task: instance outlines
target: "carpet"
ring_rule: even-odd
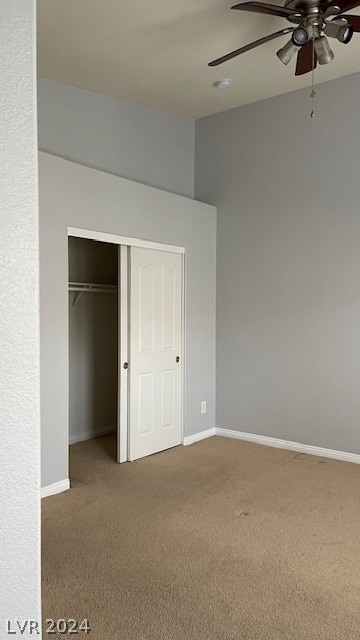
[[[70,449],[71,491],[42,500],[42,524],[43,618],[89,619],[92,632],[76,636],[99,640],[360,640],[360,466],[218,437],[214,437],[187,447],[178,447],[135,462],[118,465],[114,462],[115,438],[111,435],[72,445]]]

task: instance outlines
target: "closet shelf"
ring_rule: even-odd
[[[73,308],[84,293],[117,293],[118,289],[117,285],[100,284],[94,283],[89,283],[69,282],[69,292],[74,292],[77,294],[74,298],[72,305]]]

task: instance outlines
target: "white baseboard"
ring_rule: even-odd
[[[70,489],[70,481],[68,477],[67,479],[54,483],[45,487],[41,488],[41,494],[40,492],[41,498],[42,498],[57,494],[65,491],[69,489]]]
[[[264,436],[233,430],[220,428],[216,428],[216,435],[231,438],[252,442],[258,444],[297,452],[311,455],[360,464],[360,454],[334,450],[280,439],[272,437]]]
[[[334,450],[280,439],[272,437],[264,436],[223,428],[212,428],[184,438],[183,441],[184,447],[216,435],[250,442],[262,445],[322,457],[358,464],[360,464],[360,454]],[[60,493],[70,489],[70,479],[66,479],[41,488],[41,498],[46,497]],[[99,429],[92,433],[98,435],[103,435],[114,430],[114,428]],[[83,440],[96,436],[87,435]],[[82,440],[76,440],[78,442]]]
[[[251,442],[262,445],[291,451],[348,462],[360,464],[360,454],[334,450],[326,448],[289,441],[272,437],[264,436],[223,428],[216,427],[184,438],[183,445],[189,445],[214,435]]]
[[[210,437],[215,435],[215,428],[212,428],[205,431],[199,432],[193,435],[189,436],[183,438],[183,445],[186,446],[190,445],[194,443]]]
[[[81,442],[101,436],[107,435],[116,431],[116,425],[112,425],[114,426],[100,428],[89,432],[77,434],[69,437],[69,444],[71,445],[76,443]]]

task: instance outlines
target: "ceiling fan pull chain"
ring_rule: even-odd
[[[314,99],[316,95],[316,94],[315,90],[312,90],[310,95],[311,99],[311,111],[310,116],[312,119],[315,115],[314,106]]]
[[[315,63],[315,56],[314,37],[312,40],[312,84],[310,96],[311,98],[311,110],[310,117],[313,118],[315,114],[314,109],[314,99],[316,95],[316,92],[314,87],[314,83]]]

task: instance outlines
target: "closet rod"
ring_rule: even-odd
[[[110,285],[91,283],[87,283],[69,282],[69,292],[76,292],[72,305],[72,309],[76,305],[80,298],[84,293],[115,293],[119,290],[117,285]]]
[[[69,291],[82,292],[108,292],[110,293],[115,292],[119,289],[117,285],[112,285],[92,283],[87,283],[69,282]]]

